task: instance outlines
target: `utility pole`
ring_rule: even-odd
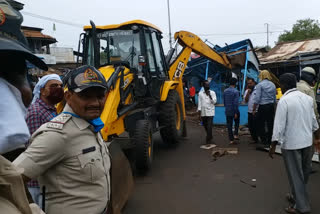
[[[267,27],[267,45],[269,48],[269,23],[265,23],[265,24]]]
[[[171,31],[171,27],[170,12],[170,8],[169,1],[171,0],[167,0],[168,15],[169,29],[169,45],[171,50],[172,46],[172,40]]]

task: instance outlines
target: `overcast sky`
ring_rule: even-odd
[[[320,0],[247,0],[170,0],[171,22],[172,33],[180,30],[184,30],[192,32],[200,36],[203,40],[207,39],[212,43],[222,46],[226,43],[231,43],[249,38],[252,42],[254,46],[261,46],[266,45],[267,41],[266,27],[265,23],[269,23],[270,37],[270,45],[273,47],[281,31],[290,30],[293,24],[299,19],[310,18],[320,20]],[[163,32],[163,45],[166,51],[168,48],[168,25],[167,0],[67,0],[17,0],[25,4],[23,11],[76,24],[85,25],[89,24],[89,20],[93,20],[98,25],[102,25],[115,24],[135,19],[141,19],[152,23],[159,27]],[[24,13],[24,20],[23,25],[43,28],[44,33],[55,37],[58,41],[58,46],[77,48],[79,34],[83,31],[80,26],[71,26],[33,17]],[[56,26],[56,32],[53,31],[53,22]]]

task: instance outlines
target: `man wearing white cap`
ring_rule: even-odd
[[[60,78],[57,74],[50,74],[41,78],[34,88],[33,94],[34,96],[32,102],[27,111],[26,120],[29,130],[31,135],[43,124],[49,121],[56,116],[57,112],[56,111],[55,105],[63,99],[64,94],[62,86],[62,82]],[[34,201],[40,206],[42,201],[42,196],[40,192],[40,187],[37,180],[31,180],[28,184],[28,189],[31,194]]]
[[[33,92],[34,97],[33,98],[31,106],[28,109],[26,119],[31,136],[42,124],[43,124],[49,121],[56,116],[56,110],[55,105],[60,102],[63,98],[64,94],[62,86],[62,82],[60,78],[57,74],[50,74],[41,78],[39,82],[36,85]]]
[[[315,83],[316,78],[316,74],[315,70],[311,67],[306,67],[302,69],[301,74],[301,78],[299,82],[297,84],[297,89],[303,93],[312,97],[313,99],[314,109],[317,120],[319,118],[319,114],[317,110],[317,106],[315,98],[315,93],[313,89],[313,87]]]

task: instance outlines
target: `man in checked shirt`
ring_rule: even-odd
[[[29,130],[31,135],[43,124],[49,121],[56,116],[56,110],[55,105],[63,99],[64,91],[63,93],[62,82],[60,78],[57,74],[50,74],[41,78],[39,82],[36,85],[33,92],[34,97],[30,106],[27,111],[26,120]],[[41,207],[42,196],[40,192],[40,188],[37,180],[31,180],[28,184],[28,189],[35,203],[36,203]]]

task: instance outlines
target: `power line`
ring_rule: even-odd
[[[266,34],[266,32],[245,32],[243,33],[227,33],[217,34],[213,33],[207,34],[197,34],[200,36],[227,36],[231,35],[229,36],[238,35],[246,35],[261,34]],[[269,31],[269,33],[272,33],[283,32],[285,31]]]
[[[29,16],[36,18],[38,18],[44,20],[51,21],[53,22],[62,24],[71,26],[75,27],[79,28],[77,27],[83,28],[84,25],[83,25],[76,23],[69,22],[61,20],[48,17],[32,13],[24,11],[22,11],[23,14]]]
[[[62,24],[71,26],[79,28],[83,28],[84,25],[82,24],[74,23],[65,21],[58,19],[48,17],[32,13],[26,11],[22,11],[23,14],[29,16],[36,18],[38,18],[44,20]],[[228,36],[245,35],[264,34],[266,34],[266,32],[244,32],[242,33],[213,33],[201,34],[197,34],[200,36],[204,36],[208,37],[213,36]],[[270,35],[272,33],[279,33],[286,32],[283,30],[281,31],[269,31]],[[168,35],[167,33],[166,35]]]

